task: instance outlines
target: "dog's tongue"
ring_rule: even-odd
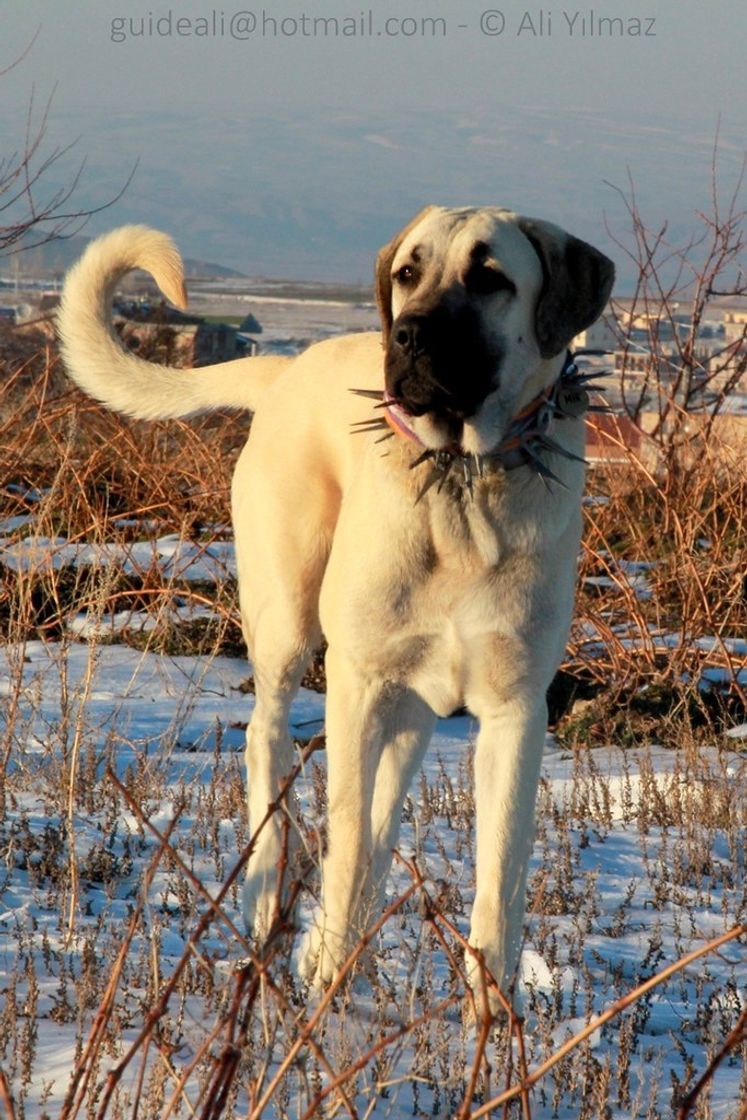
[[[421,441],[408,422],[411,418],[409,413],[401,406],[389,398],[386,398],[386,406],[384,410],[384,414],[387,421],[395,432],[402,435],[420,445]]]

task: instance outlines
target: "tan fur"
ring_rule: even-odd
[[[243,624],[254,665],[256,700],[246,747],[250,823],[258,823],[295,759],[288,731],[288,708],[321,632],[327,640],[328,849],[322,866],[322,902],[301,956],[301,971],[316,984],[327,984],[380,905],[404,800],[437,718],[464,704],[480,719],[475,756],[477,823],[477,888],[469,938],[500,985],[510,984],[518,960],[533,812],[546,724],[545,692],[562,654],[572,610],[583,466],[552,454],[547,462],[566,484],[549,491],[528,466],[509,472],[489,463],[471,498],[451,484],[416,501],[429,465],[410,470],[418,449],[401,435],[377,445],[377,434],[351,434],[351,424],[377,414],[369,401],[349,391],[384,386],[384,353],[378,333],[348,336],[319,343],[290,363],[260,357],[200,371],[160,370],[122,352],[105,321],[105,301],[123,268],[147,262],[159,282],[179,299],[181,275],[170,241],[138,226],[96,242],[68,279],[59,323],[71,375],[96,397],[134,415],[171,416],[221,404],[256,408],[251,434],[236,467],[232,498]],[[385,331],[412,307],[426,307],[445,292],[464,296],[464,276],[475,240],[489,245],[490,260],[512,277],[516,293],[469,297],[484,339],[500,340],[506,357],[482,406],[464,422],[463,448],[484,455],[499,443],[516,412],[558,376],[569,338],[600,311],[612,280],[611,264],[581,243],[545,223],[530,242],[519,216],[497,208],[453,210],[425,209],[379,256],[378,289]],[[258,937],[268,931],[275,908],[282,825],[276,818],[260,835],[245,887],[245,912]],[[411,421],[425,446],[444,446],[443,419],[427,413]],[[555,438],[576,455],[583,451],[583,420],[558,423]],[[414,291],[400,287],[396,270],[415,253],[422,274]],[[537,341],[538,321],[557,344]]]

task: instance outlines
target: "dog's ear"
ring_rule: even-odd
[[[591,246],[549,223],[519,216],[518,225],[538,254],[543,270],[543,284],[537,303],[535,321],[537,339],[542,357],[549,358],[561,353],[575,336],[589,326],[599,317],[607,303],[614,282],[615,270],[612,261]]]
[[[391,278],[392,264],[397,251],[405,238],[416,225],[435,207],[431,205],[424,208],[387,244],[378,251],[375,266],[375,284],[376,298],[385,342],[387,341],[392,326],[393,318],[391,306],[392,287]]]

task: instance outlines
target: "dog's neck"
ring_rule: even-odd
[[[581,418],[589,410],[589,397],[584,385],[585,377],[580,374],[571,350],[566,352],[561,370],[553,382],[533,398],[512,420],[504,438],[490,457],[498,461],[505,470],[512,470],[533,460],[532,445],[536,442],[547,447],[557,420]]]

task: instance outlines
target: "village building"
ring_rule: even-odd
[[[164,302],[153,304],[147,300],[120,300],[113,303],[113,322],[128,347],[181,366],[194,367],[226,361],[256,353],[258,343],[252,335],[225,323],[213,323],[200,316],[192,315],[167,306]],[[253,315],[249,324],[255,333],[261,333],[261,327]]]

